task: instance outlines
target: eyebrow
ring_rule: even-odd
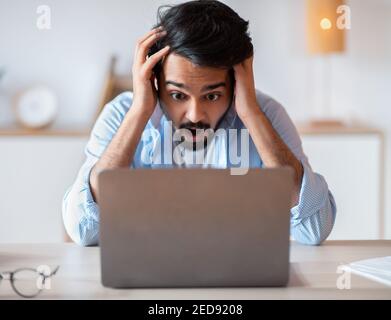
[[[220,87],[226,87],[226,83],[224,82],[221,82],[217,83],[204,86],[201,91],[202,92],[213,90]],[[189,89],[189,87],[182,83],[179,83],[174,81],[168,80],[167,82],[166,80],[166,85],[172,85],[180,88]]]

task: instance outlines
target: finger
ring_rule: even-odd
[[[155,28],[153,29],[146,34],[138,40],[138,44],[139,42],[140,44],[150,37],[150,36],[163,30],[163,27],[161,26],[157,28]]]
[[[154,54],[148,58],[149,59],[145,62],[144,67],[146,71],[147,72],[151,72],[154,67],[161,59],[168,54],[170,48],[171,47],[167,46],[165,47]]]
[[[235,74],[237,74],[243,72],[244,68],[242,63],[240,63],[238,64],[233,66],[233,67]]]
[[[148,54],[149,50],[152,46],[156,42],[167,34],[166,31],[163,31],[153,34],[141,44],[138,46],[138,50],[137,54],[138,60],[140,63],[144,63]]]
[[[136,43],[134,55],[136,61],[138,58],[138,56],[139,48],[143,42],[149,38],[162,31],[163,29],[163,27],[161,26],[157,28],[155,28],[153,29],[144,35],[143,37],[139,38],[137,42]]]

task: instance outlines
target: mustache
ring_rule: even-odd
[[[209,124],[201,122],[194,123],[192,122],[188,122],[181,124],[179,127],[179,129],[187,129],[191,130],[200,129],[206,130],[211,128],[211,126]]]

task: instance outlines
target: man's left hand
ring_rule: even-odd
[[[256,93],[254,80],[253,63],[253,55],[251,57],[238,64],[233,67],[234,68],[236,84],[235,85],[235,101],[236,111],[239,117],[244,121],[245,119],[254,115],[254,113],[258,113],[260,110],[256,97]]]

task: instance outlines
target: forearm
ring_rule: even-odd
[[[127,114],[117,132],[98,161],[92,169],[90,176],[90,186],[92,194],[95,200],[98,190],[98,186],[97,181],[99,173],[104,170],[119,168],[128,168],[133,160],[134,154],[150,115],[143,111],[142,107],[132,106]]]
[[[300,192],[303,173],[303,169],[302,165],[282,139],[273,127],[269,120],[258,105],[251,114],[241,117],[244,124],[249,131],[249,133],[263,162],[266,167],[272,168],[284,166],[291,166],[294,170],[294,191],[292,195],[292,206],[296,205],[299,199]]]

